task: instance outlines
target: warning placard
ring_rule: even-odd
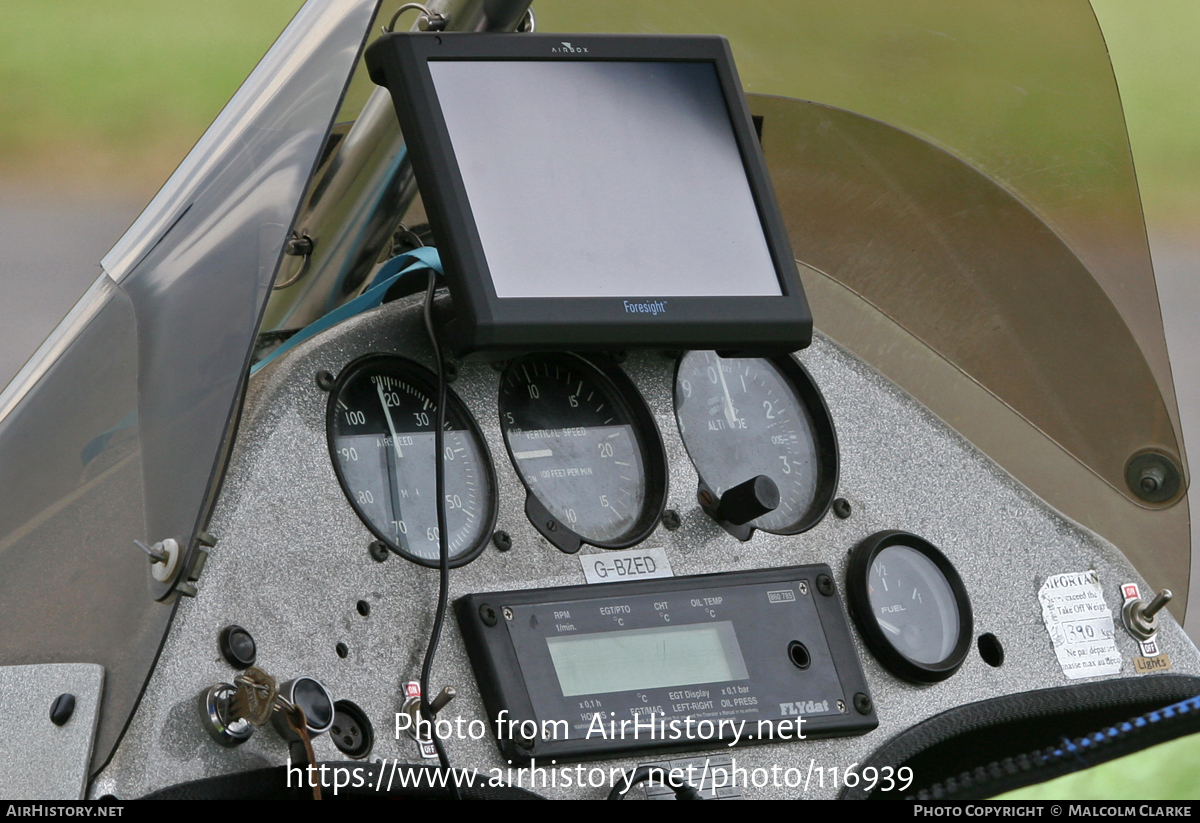
[[[1055,575],[1047,579],[1039,591],[1043,619],[1064,675],[1072,679],[1112,675],[1120,672],[1122,659],[1115,643],[1112,613],[1104,599],[1097,573],[1093,570]]]

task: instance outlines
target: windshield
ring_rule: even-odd
[[[551,0],[537,3],[541,30],[718,33],[729,37],[753,113],[761,119],[763,146],[813,311],[814,325],[894,380],[1056,508],[1116,543],[1155,585],[1186,591],[1190,561],[1185,467],[1177,407],[1137,185],[1118,91],[1100,28],[1087,0],[1046,4],[895,3],[879,0],[850,4],[800,2],[739,16],[718,2],[580,4]],[[1138,488],[1148,460],[1177,475],[1171,495],[1155,499]]]
[[[174,601],[160,602],[177,582],[187,587],[206,505],[216,493],[259,317],[301,195],[314,168],[377,4],[372,0],[357,3],[311,4],[302,9],[147,209],[103,260],[105,272],[0,397],[0,608],[5,628],[0,665],[62,661],[99,663],[105,668],[105,690],[92,758],[97,767],[110,756],[139,697],[173,615]],[[152,544],[169,539],[181,546],[174,574],[159,580],[134,540]]]

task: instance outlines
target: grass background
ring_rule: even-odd
[[[153,193],[208,125],[301,5],[297,0],[210,0],[198,5],[142,0],[111,0],[99,3],[76,0],[5,0],[0,21],[0,175],[36,186],[116,187],[137,194]]]
[[[5,0],[0,27],[0,178],[26,181],[33,185],[116,187],[141,195],[155,191],[299,7],[299,0],[211,0],[201,6],[134,0],[89,3],[82,0]],[[1189,222],[1200,214],[1200,6],[1193,0],[1095,0],[1094,7],[1109,45],[1123,100],[1148,216],[1156,221]],[[771,19],[794,20],[789,2],[760,2],[753,15],[729,15],[727,6],[688,18],[675,12],[675,3],[606,2],[601,12],[590,2],[586,10],[571,0],[540,0],[535,4],[543,30],[571,30],[585,16],[590,26],[607,23],[609,29],[723,31],[736,38],[736,30],[777,29],[771,36],[786,38],[793,33]],[[854,44],[846,31],[821,31],[820,43],[833,50]],[[737,55],[748,87],[756,85],[755,54]],[[863,60],[885,60],[897,55],[864,52]],[[1064,49],[1059,58],[1065,71],[1071,67],[1072,55]],[[1037,141],[1037,134],[1016,135],[1017,139]],[[836,91],[836,78],[825,81]]]
[[[148,198],[166,178],[299,7],[299,0],[211,0],[201,5],[142,0],[5,0],[0,25],[0,181],[10,187],[76,192],[85,190]],[[1194,0],[1093,0],[1118,80],[1148,220],[1184,231],[1200,226],[1200,4]],[[1009,796],[1049,798],[1200,798],[1200,739],[1194,736]],[[612,30],[706,31],[753,30],[756,36],[787,37],[787,27],[774,24],[794,7],[779,0],[766,0],[748,9],[721,4],[708,16],[681,19],[673,3],[610,2],[601,11],[589,1],[588,18],[610,17]],[[539,0],[535,4],[542,30],[569,30],[580,11],[579,0]],[[755,55],[738,53],[739,65],[750,88],[756,81]],[[842,49],[844,32],[824,32],[822,46]],[[1069,72],[1073,55],[1065,50],[1054,58]],[[1017,135],[1036,143],[1038,134]]]

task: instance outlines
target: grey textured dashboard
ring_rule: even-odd
[[[0,786],[0,800],[37,800],[76,799],[84,797],[104,681],[104,668],[98,664],[78,663],[50,664],[0,667],[0,720],[8,731],[8,742],[0,754],[0,773],[4,778]],[[62,694],[73,697],[63,723],[56,722],[44,708],[58,706]],[[40,710],[32,713],[28,707],[36,707]]]
[[[420,762],[415,742],[394,730],[406,680],[417,680],[437,597],[437,573],[394,556],[379,564],[367,552],[372,536],[350,507],[333,472],[326,440],[326,395],[313,380],[319,370],[337,371],[369,352],[391,352],[431,365],[431,356],[417,304],[408,298],[360,316],[295,348],[252,379],[224,486],[209,529],[219,539],[200,581],[198,598],[183,601],[138,710],[114,758],[92,784],[90,794],[129,798],[188,780],[285,763],[288,748],[269,728],[232,751],[216,745],[200,725],[196,702],[201,691],[236,674],[217,652],[217,633],[229,623],[245,626],[258,642],[258,664],[282,680],[306,674],[322,681],[336,697],[358,702],[373,722],[377,742],[370,757]],[[940,712],[982,699],[1074,683],[1063,675],[1042,618],[1038,590],[1049,575],[1095,569],[1113,615],[1119,613],[1121,583],[1143,581],[1115,547],[1056,513],[900,390],[821,334],[799,357],[824,393],[838,433],[842,460],[838,493],[853,506],[847,520],[829,514],[813,530],[792,537],[759,533],[741,544],[704,515],[696,501],[697,476],[680,439],[673,412],[674,359],[655,352],[632,353],[622,365],[653,411],[666,448],[669,476],[667,507],[680,513],[683,525],[672,532],[660,526],[641,546],[663,548],[676,575],[826,563],[842,588],[847,551],[873,532],[896,528],[917,533],[938,546],[959,570],[974,609],[975,635],[992,632],[1005,646],[1004,664],[993,669],[973,647],[960,671],[943,683],[921,687],[901,681],[880,666],[855,633],[855,643],[877,710],[880,727],[862,736],[708,751],[748,768],[847,767],[866,758],[895,735]],[[580,559],[555,550],[525,519],[525,488],[506,457],[497,410],[499,373],[486,363],[460,362],[452,387],[477,418],[494,460],[500,502],[497,526],[513,537],[508,553],[489,546],[474,562],[451,573],[451,598],[475,592],[583,584]],[[432,678],[434,690],[451,684],[459,691],[448,715],[488,720],[456,624],[449,619]],[[448,739],[451,765],[488,771],[507,768],[490,733],[479,739]],[[1159,637],[1177,673],[1200,674],[1200,655],[1169,617]],[[1140,652],[1118,622],[1116,641],[1123,663],[1117,678],[1140,678],[1131,662]],[[537,792],[558,797],[602,797],[608,789],[537,785]],[[749,788],[745,797],[798,797],[802,788]],[[319,760],[344,759],[325,734],[313,742]],[[839,789],[812,781],[805,797],[834,797]],[[628,759],[585,764],[608,769],[636,764]],[[360,599],[370,603],[369,617],[355,609]]]

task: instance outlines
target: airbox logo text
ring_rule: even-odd
[[[581,53],[588,53],[587,47],[575,46],[568,42],[560,41],[562,44],[562,48],[556,47],[552,48],[552,53],[570,53],[574,54]]]

